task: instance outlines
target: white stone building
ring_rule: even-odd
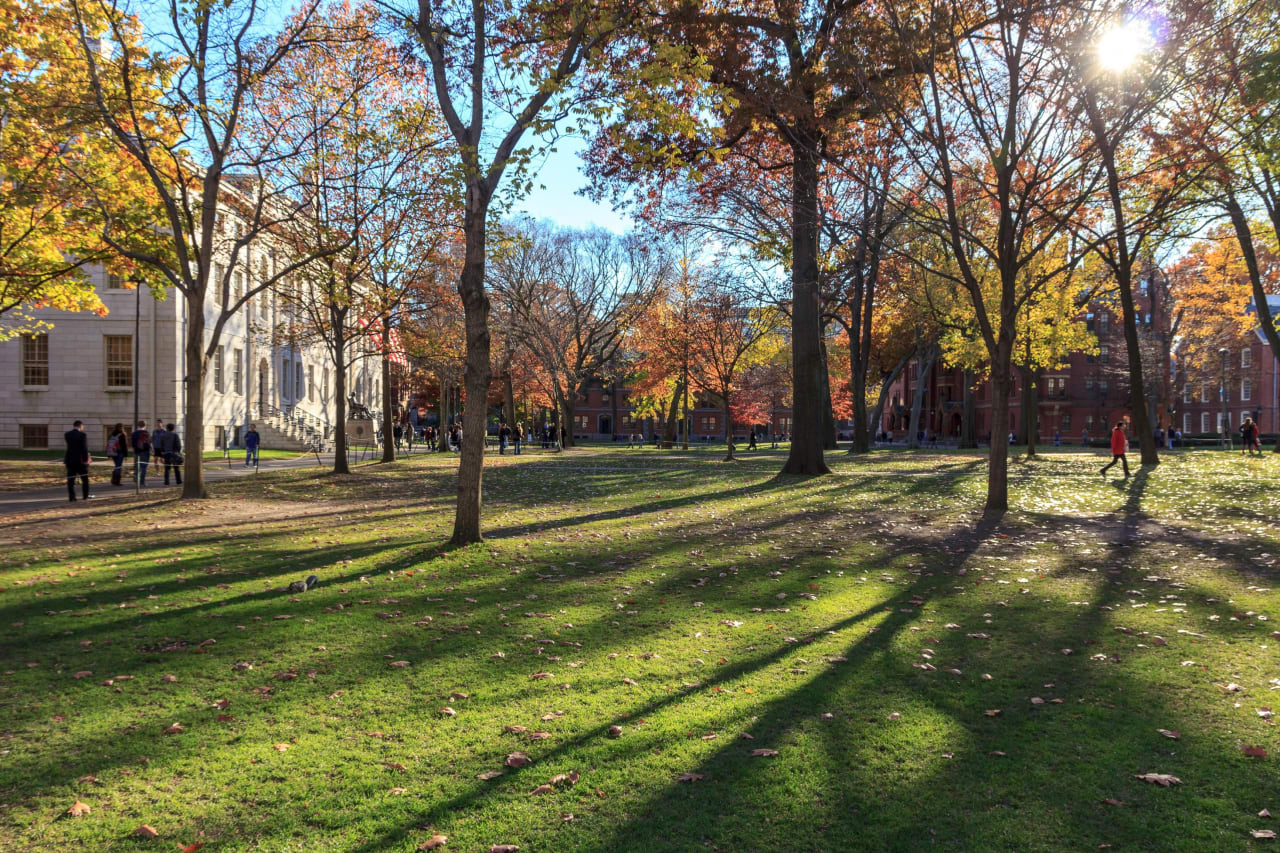
[[[0,342],[0,447],[35,449],[63,447],[62,435],[76,419],[83,420],[93,453],[101,453],[113,424],[132,422],[136,398],[138,415],[152,427],[158,419],[184,430],[186,301],[171,287],[165,299],[156,299],[145,289],[140,293],[97,268],[89,273],[109,313],[105,316],[40,309],[33,315],[53,325],[46,332]],[[240,446],[247,423],[256,422],[265,447],[303,446],[303,440],[329,442],[335,413],[332,363],[322,343],[296,343],[289,309],[276,292],[266,291],[250,299],[224,327],[206,377],[204,393],[204,447],[210,449]],[[356,358],[348,373],[348,391],[373,410],[380,399],[380,367],[377,358]],[[274,274],[275,254],[250,245],[245,269],[233,272],[233,295],[243,295],[247,275]],[[206,303],[206,345],[219,312],[218,295],[211,293]]]

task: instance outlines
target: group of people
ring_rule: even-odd
[[[125,460],[132,453],[135,459],[135,477],[139,487],[146,487],[147,472],[153,458],[164,467],[164,484],[169,486],[171,474],[177,486],[182,484],[182,442],[172,423],[166,424],[159,420],[150,432],[145,421],[139,421],[130,433],[120,421],[112,427],[106,443],[106,454],[113,464],[110,482],[115,487],[123,486],[123,468]],[[76,501],[76,480],[80,480],[82,501],[91,499],[89,480],[89,467],[91,456],[81,420],[75,420],[72,429],[65,433],[66,450],[64,456],[69,501]]]

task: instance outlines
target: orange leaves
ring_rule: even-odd
[[[81,801],[77,800],[67,809],[66,814],[72,817],[80,817],[90,814],[92,810],[91,807]]]

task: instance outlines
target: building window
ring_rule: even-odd
[[[289,359],[283,359],[280,381],[281,387],[281,397],[287,400],[290,396],[290,386],[292,378],[292,374],[291,363]]]
[[[224,347],[220,345],[216,348],[213,360],[213,380],[215,390],[219,393],[224,393]]]
[[[1110,314],[1105,312],[1100,312],[1097,317],[1098,323],[1098,330],[1099,334],[1106,334],[1109,330],[1109,326]]]
[[[1105,364],[1109,363],[1109,346],[1104,344],[1100,346],[1100,357],[1101,363]]]
[[[315,385],[314,366],[310,364],[307,369],[307,397],[309,401],[314,402],[315,400]]]
[[[107,279],[107,288],[110,290],[119,290],[124,289],[124,278],[116,274],[108,274]]]
[[[215,449],[226,449],[226,430],[224,426],[215,426]]]
[[[1071,428],[1072,419],[1070,413],[1067,413],[1061,416],[1061,424],[1060,429],[1064,432],[1069,431]]]
[[[1143,296],[1148,296],[1150,288],[1150,283],[1144,280],[1140,282],[1140,294]]]
[[[1210,387],[1209,383],[1202,383],[1200,394],[1200,403],[1206,403],[1210,402]]]
[[[1201,426],[1200,433],[1210,433],[1210,414],[1204,411],[1201,415]]]
[[[1092,394],[1095,389],[1095,380],[1091,377],[1087,377],[1085,381],[1085,389],[1087,394]]]
[[[241,349],[233,349],[232,358],[232,370],[233,374],[232,383],[233,392],[238,394],[243,393],[243,353]]]
[[[1252,361],[1252,354],[1251,349],[1247,348],[1241,351],[1241,367],[1247,369],[1251,367]]]
[[[25,387],[48,387],[49,381],[48,334],[31,334],[22,336],[21,343],[22,380]]]
[[[1087,415],[1085,421],[1085,428],[1084,428],[1086,432],[1092,432],[1094,425],[1094,417],[1091,415]]]
[[[1231,423],[1230,412],[1219,412],[1217,415],[1217,430],[1221,433],[1229,431]]]
[[[329,397],[329,390],[330,378],[329,369],[327,366],[323,368],[322,379],[322,389],[321,387],[322,400],[327,401]]]
[[[133,339],[131,335],[104,335],[106,384],[107,389],[128,389],[133,387]]]
[[[21,449],[49,449],[48,425],[35,425],[25,424],[20,426]]]
[[[1183,427],[1182,431],[1185,433],[1190,433],[1192,429],[1192,416],[1189,412],[1184,414],[1183,419]]]
[[[306,384],[303,364],[300,362],[295,362],[295,399],[301,400],[306,395]]]
[[[1241,378],[1240,402],[1247,402],[1252,400],[1252,382],[1250,377]]]
[[[789,416],[780,416],[778,419],[778,426],[779,432],[786,434],[790,433],[792,425],[792,418]]]
[[[1109,381],[1104,379],[1099,381],[1098,385],[1099,387],[1099,392],[1100,396],[1105,397],[1109,394]]]
[[[1096,330],[1095,315],[1092,313],[1086,313],[1086,327],[1088,331],[1093,332]]]
[[[589,427],[589,417],[585,415],[575,415],[574,420],[574,426],[575,430],[586,431]]]
[[[1192,389],[1189,383],[1184,383],[1182,390],[1182,403],[1192,403]]]

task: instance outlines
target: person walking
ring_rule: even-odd
[[[135,476],[139,488],[146,486],[146,475],[151,455],[152,447],[150,435],[146,428],[145,421],[138,421],[137,427],[132,434],[130,442],[135,455]]]
[[[153,437],[153,445],[158,459],[163,461],[164,467],[164,485],[169,485],[171,469],[174,476],[176,485],[182,485],[182,476],[181,467],[183,460],[181,454],[181,440],[179,436],[174,430],[174,424],[169,424],[160,432],[158,437]]]
[[[257,467],[259,460],[259,454],[260,438],[259,434],[256,430],[255,424],[251,423],[244,437],[244,444],[246,451],[245,467]]]
[[[1259,456],[1262,455],[1259,438],[1259,429],[1257,424],[1250,418],[1246,417],[1243,422],[1240,429],[1242,437],[1242,455],[1253,455],[1255,449]]]
[[[514,443],[513,450],[515,455],[521,455],[521,446],[524,439],[525,433],[523,426],[520,422],[517,422],[514,429]]]
[[[748,450],[751,451],[757,450],[757,440],[756,431],[753,427],[749,432],[749,439]]]
[[[504,455],[511,433],[510,427],[504,422],[500,426],[498,431],[499,443],[499,449],[500,455]]]
[[[89,467],[90,458],[87,437],[83,431],[82,421],[74,420],[72,429],[63,434],[67,446],[64,456],[69,502],[76,502],[75,487],[75,478],[79,478],[81,482],[83,500],[91,499],[89,481]]]
[[[1111,437],[1111,449],[1113,456],[1113,460],[1101,469],[1101,474],[1105,477],[1107,472],[1117,461],[1121,462],[1125,479],[1130,476],[1126,458],[1127,446],[1127,438],[1124,432],[1124,422],[1118,422],[1114,427]]]
[[[128,439],[123,428],[123,424],[119,422],[114,425],[107,443],[107,454],[113,462],[113,470],[111,476],[111,484],[116,487],[122,486],[122,470],[124,462],[128,454]]]

